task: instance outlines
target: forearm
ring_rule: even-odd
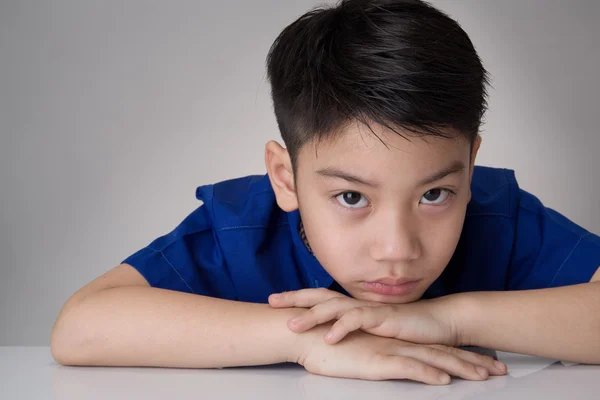
[[[98,291],[88,296],[77,304],[62,312],[55,325],[52,336],[52,352],[59,363],[71,365],[138,366],[203,368],[268,364],[286,362],[291,356],[298,336],[287,328],[285,321],[303,309],[272,309],[268,305],[236,302],[148,287],[120,287]]]
[[[585,284],[537,290],[499,292],[479,292],[465,293],[449,296],[454,304],[450,307],[455,311],[456,327],[462,345],[471,345],[503,351],[513,352],[584,363],[600,364],[600,281]]]

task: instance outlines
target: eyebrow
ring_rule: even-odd
[[[371,181],[367,179],[351,173],[342,170],[335,167],[327,167],[316,171],[317,174],[324,177],[342,179],[348,182],[376,188],[381,185],[377,182]],[[433,183],[442,179],[449,175],[463,171],[465,167],[464,163],[460,161],[455,161],[446,168],[429,176],[424,178],[418,182],[418,187]]]
[[[455,161],[446,168],[434,174],[422,179],[418,184],[418,187],[433,183],[442,179],[449,175],[461,172],[466,168],[463,162],[459,160]]]

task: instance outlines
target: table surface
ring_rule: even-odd
[[[309,374],[301,366],[290,364],[254,367],[214,369],[116,368],[94,367],[66,367],[56,364],[52,358],[48,347],[0,347],[0,399],[118,399],[171,400],[183,398],[206,399],[241,399],[252,398],[285,400],[306,399],[356,399],[365,400],[376,395],[377,400],[390,399],[462,399],[466,398],[505,399],[600,399],[600,365],[571,365],[544,359],[498,352],[497,356],[509,365],[512,374],[479,382],[454,379],[450,385],[437,387],[409,381],[386,381],[374,382],[349,379],[338,379]]]

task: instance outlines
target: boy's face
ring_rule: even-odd
[[[470,157],[469,143],[461,138],[451,139],[409,136],[410,141],[374,123],[372,127],[388,148],[364,126],[352,123],[336,140],[303,146],[298,155],[295,192],[273,184],[279,205],[291,212],[295,205],[299,208],[308,241],[317,259],[336,281],[354,298],[387,303],[405,303],[418,300],[430,285],[442,272],[452,257],[461,234],[467,205],[470,199],[470,184],[475,157],[480,143],[479,136]],[[281,178],[280,183],[290,179],[291,173],[284,173],[285,168],[269,168],[272,182]],[[425,182],[443,172],[451,172],[437,181]],[[267,166],[274,163],[274,158],[267,157]],[[401,284],[406,280],[417,282]]]

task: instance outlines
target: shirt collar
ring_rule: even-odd
[[[300,232],[301,217],[298,209],[288,213],[288,217],[293,243],[301,262],[303,269],[307,276],[310,287],[315,288],[325,287],[326,288],[330,287],[334,280],[319,262],[312,252],[309,249],[301,237]]]
[[[303,242],[307,248],[310,253],[313,254],[312,250],[308,241],[301,218],[300,217],[299,228],[299,234]]]

